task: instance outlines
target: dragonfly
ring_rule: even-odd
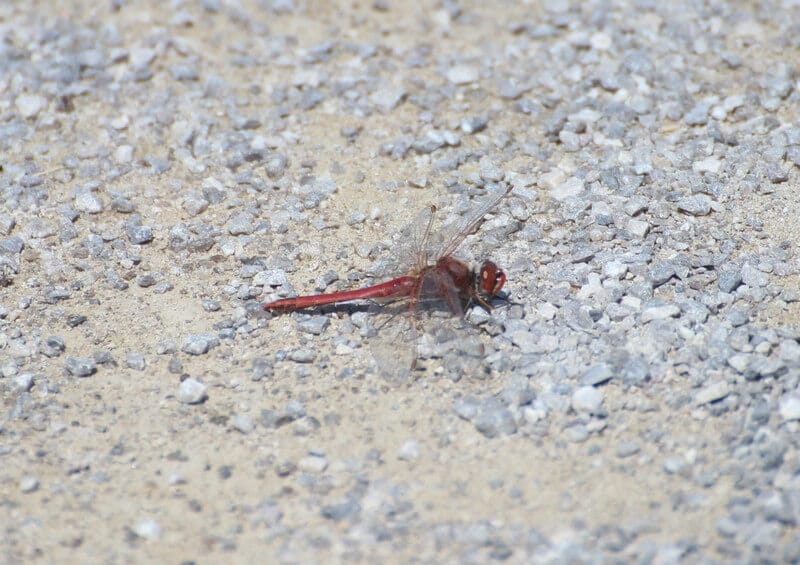
[[[414,330],[419,326],[420,310],[430,308],[443,310],[460,319],[470,306],[477,305],[489,311],[493,309],[491,302],[506,284],[506,273],[492,260],[485,260],[476,268],[453,255],[467,237],[477,231],[489,213],[514,189],[510,182],[504,189],[494,190],[459,221],[438,232],[434,229],[437,208],[434,204],[425,210],[400,233],[399,241],[405,243],[405,248],[395,252],[395,276],[383,282],[359,288],[284,298],[262,304],[265,310],[275,313],[283,313],[360,301],[369,301],[382,307],[387,303],[403,303],[400,309],[407,312],[406,322],[397,325],[404,327],[383,334],[392,336],[386,345],[397,366],[397,340],[415,342]],[[412,355],[411,370],[416,365],[416,355]],[[395,320],[399,317],[393,314],[388,319]]]

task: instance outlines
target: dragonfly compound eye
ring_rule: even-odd
[[[485,261],[481,267],[480,275],[481,277],[481,290],[487,297],[494,297],[502,288],[506,280],[506,275],[496,264],[491,261]]]

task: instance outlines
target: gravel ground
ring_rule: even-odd
[[[404,2],[330,3],[284,0],[42,1],[0,3],[0,559],[3,563],[258,562],[797,562],[800,558],[800,359],[798,219],[800,8],[796,2]],[[461,250],[466,259],[490,257],[506,269],[508,300],[489,314],[473,308],[457,338],[421,343],[419,368],[405,381],[386,381],[372,366],[370,313],[351,306],[276,316],[263,312],[261,302],[298,293],[355,287],[369,282],[402,225],[436,201],[445,220],[457,218],[508,181],[516,187]]]

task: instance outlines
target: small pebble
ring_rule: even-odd
[[[139,537],[143,539],[153,541],[159,539],[161,535],[161,528],[159,523],[153,518],[144,518],[137,523],[133,529],[134,533]]]
[[[43,96],[36,94],[22,94],[16,97],[15,104],[17,110],[24,119],[28,119],[35,118],[47,105],[47,100]]]
[[[65,360],[67,370],[69,374],[79,377],[88,377],[96,372],[96,365],[94,359],[71,356],[67,356]]]
[[[37,491],[40,485],[40,482],[38,478],[31,475],[27,475],[21,479],[19,485],[20,490],[24,493],[31,493]]]
[[[204,402],[207,398],[207,386],[192,377],[189,377],[182,381],[178,388],[177,397],[178,401],[184,404],[198,404]]]
[[[248,434],[252,432],[255,428],[255,424],[253,420],[248,416],[244,414],[238,414],[232,418],[231,423],[234,429],[244,434]]]
[[[143,354],[136,352],[131,352],[126,355],[126,364],[129,368],[140,371],[144,370],[146,366],[145,358]]]
[[[694,216],[703,216],[708,215],[711,211],[711,201],[710,197],[704,194],[698,194],[680,199],[677,206],[678,210]]]
[[[34,375],[30,373],[22,373],[14,377],[14,382],[17,389],[22,392],[29,392],[33,387],[35,380]]]
[[[695,402],[699,405],[715,402],[724,399],[730,392],[730,388],[727,382],[723,381],[721,381],[708,385],[697,392],[695,396]]]
[[[640,452],[641,448],[638,442],[632,441],[625,441],[618,446],[617,453],[617,457],[622,458],[626,458],[634,455]]]
[[[397,453],[397,457],[399,460],[408,461],[416,460],[420,454],[420,448],[418,443],[414,440],[407,440],[402,444]]]
[[[102,199],[96,194],[89,191],[78,194],[75,198],[75,207],[77,210],[91,214],[98,214],[104,210],[104,205]]]
[[[800,420],[800,394],[796,393],[790,393],[783,396],[780,400],[779,407],[779,411],[781,418],[785,421]]]
[[[604,396],[602,391],[592,386],[581,386],[572,394],[571,403],[572,409],[578,413],[597,414],[602,405]]]
[[[194,334],[186,337],[180,350],[191,355],[201,355],[207,353],[210,349],[219,345],[219,338],[214,334],[207,333],[203,334]]]
[[[454,84],[459,85],[469,84],[478,80],[480,76],[479,71],[476,67],[469,65],[459,64],[451,67],[447,72],[447,79]]]
[[[316,474],[321,473],[328,467],[328,462],[324,457],[310,456],[306,456],[299,460],[297,467],[301,472]]]

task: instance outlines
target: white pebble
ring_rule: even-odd
[[[561,201],[578,196],[584,191],[584,181],[578,178],[573,177],[556,187],[550,190],[550,196],[556,200]]]
[[[298,469],[303,472],[315,474],[322,473],[328,466],[328,462],[324,457],[312,456],[308,456],[301,459],[298,463]]]
[[[693,170],[698,173],[706,172],[716,174],[718,174],[722,166],[722,162],[720,158],[713,156],[704,159],[693,163]]]
[[[591,35],[590,44],[593,49],[600,50],[604,51],[609,49],[612,45],[612,39],[610,35],[604,32],[597,32]]]
[[[479,80],[479,73],[477,69],[469,65],[455,65],[447,71],[447,78],[451,83],[459,85],[467,84]]]
[[[159,538],[161,534],[161,528],[158,522],[152,518],[144,518],[137,523],[133,530],[136,535],[144,539],[151,540],[155,540]]]
[[[620,280],[625,277],[628,271],[628,266],[620,261],[613,260],[606,263],[603,267],[603,273],[606,278],[610,278]]]
[[[780,401],[779,408],[779,412],[784,421],[796,420],[800,420],[800,395],[797,393],[791,393],[783,396]]]
[[[202,383],[194,378],[190,377],[180,383],[177,395],[179,402],[186,404],[197,404],[203,402],[206,398],[207,387]]]
[[[641,316],[641,323],[647,323],[656,320],[661,320],[673,317],[677,317],[680,313],[680,310],[678,306],[669,304],[671,305],[658,306],[650,307],[643,310]]]
[[[19,484],[20,490],[24,493],[28,493],[35,492],[38,488],[40,484],[38,477],[28,475],[22,478]]]
[[[414,460],[418,458],[420,454],[420,448],[418,442],[414,440],[408,440],[402,444],[397,453],[397,457],[399,460],[408,461]]]
[[[27,119],[36,117],[47,105],[47,101],[43,96],[34,94],[21,94],[16,98],[15,103],[17,110],[23,118]]]
[[[114,159],[117,164],[125,164],[129,163],[133,160],[133,156],[134,148],[130,145],[122,145],[117,147],[114,153]]]
[[[101,212],[104,208],[103,202],[97,195],[92,192],[84,192],[76,196],[75,201],[75,207],[79,210],[86,213],[95,214]]]
[[[604,399],[604,395],[602,391],[592,386],[583,386],[574,391],[571,401],[572,409],[578,413],[597,413],[602,405]]]
[[[627,226],[627,230],[634,236],[640,238],[644,238],[647,234],[649,232],[650,226],[648,222],[640,220],[633,220],[633,219],[628,222]]]

